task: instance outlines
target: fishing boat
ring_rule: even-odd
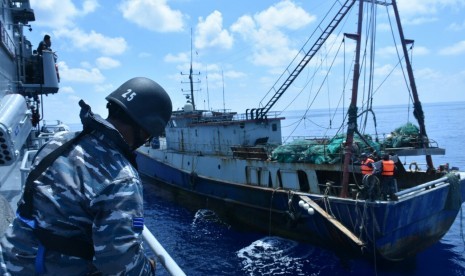
[[[209,208],[233,223],[270,234],[359,253],[366,256],[389,261],[398,261],[410,258],[439,241],[450,228],[461,208],[465,194],[465,173],[448,164],[435,167],[432,156],[446,154],[427,134],[424,114],[417,90],[407,46],[413,42],[405,38],[396,1],[363,1],[348,0],[336,2],[296,57],[270,90],[265,102],[254,108],[247,109],[243,114],[224,110],[216,111],[196,109],[192,84],[192,66],[190,75],[191,92],[184,107],[174,112],[163,137],[156,138],[154,142],[140,148],[137,153],[139,172],[164,189],[172,191],[181,202],[193,202],[201,208]],[[271,110],[308,65],[319,66],[314,57],[324,49],[328,49],[327,43],[338,39],[354,42],[352,79],[350,93],[350,106],[344,110],[345,115],[341,126],[345,131],[332,137],[315,137],[283,142],[281,124],[285,119],[281,112]],[[388,11],[386,16],[394,16],[399,63],[406,72],[407,88],[417,123],[408,122],[392,131],[392,135],[379,138],[363,132],[362,119],[373,112],[371,101],[360,97],[361,86],[372,98],[374,83],[361,83],[362,71],[372,76],[374,70],[363,70],[361,64],[373,66],[374,52],[369,50],[375,35],[364,41],[364,35],[376,29],[373,25],[365,28],[364,22],[373,23],[375,14],[380,10]],[[396,161],[397,171],[395,177],[397,188],[395,194],[388,199],[379,192],[382,187],[382,178],[379,174],[363,175],[358,160],[363,153],[381,156],[389,153],[391,159]],[[406,164],[398,161],[405,156],[424,156],[426,165],[424,169],[416,163]],[[355,15],[357,29],[348,34],[340,31],[343,26],[354,26],[343,21],[350,15]],[[390,79],[384,79],[381,84],[388,85]],[[365,15],[371,16],[370,20],[363,20]],[[363,79],[374,81],[373,76]]]

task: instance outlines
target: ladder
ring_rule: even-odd
[[[275,92],[273,96],[263,108],[256,109],[256,119],[263,119],[269,111],[279,99],[298,76],[309,62],[319,50],[324,43],[330,35],[339,24],[351,8],[355,2],[355,0],[347,0],[341,7],[335,16],[330,22],[329,24],[323,31],[317,40],[313,45],[308,51],[303,58],[292,71],[289,70],[292,65],[292,61],[290,64],[268,92],[267,94],[273,91]],[[285,77],[288,73],[287,77],[282,84],[279,84],[281,79]],[[299,52],[299,54],[304,52],[303,48]],[[254,115],[251,114],[253,120]]]

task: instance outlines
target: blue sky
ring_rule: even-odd
[[[196,96],[197,109],[231,109],[243,114],[247,108],[255,108],[270,89],[314,30],[327,10],[330,0],[299,1],[203,0],[92,0],[82,1],[60,0],[30,0],[36,15],[36,22],[31,22],[33,31],[25,33],[35,48],[45,34],[52,35],[52,49],[57,52],[61,80],[59,94],[44,97],[45,118],[51,120],[60,118],[68,123],[79,123],[78,99],[83,99],[90,104],[95,112],[107,116],[104,97],[128,79],[137,76],[149,77],[161,84],[172,97],[174,110],[181,108],[186,101],[181,89],[188,90],[187,77],[180,73],[189,73],[191,34],[192,30],[194,72],[199,73]],[[399,0],[398,4],[406,38],[414,39],[413,64],[421,102],[456,101],[465,101],[465,0]],[[323,100],[304,100],[294,97],[291,92],[288,99],[281,99],[274,109],[281,110],[288,106],[287,100],[295,101],[291,109],[305,109],[311,101],[315,108],[324,108],[337,105],[337,97],[325,96]],[[389,92],[375,101],[373,105],[401,104],[406,102],[408,96],[401,95],[396,83],[384,84]],[[396,62],[379,59],[375,65],[375,72],[390,71]],[[384,34],[390,35],[386,17],[379,16],[376,26]],[[386,57],[395,54],[394,48],[380,44],[378,52]],[[293,90],[305,90],[303,81],[295,81]],[[341,90],[341,85],[336,83],[331,85],[332,90]],[[354,46],[347,43],[345,47],[347,52]],[[352,28],[349,32],[356,32],[356,24]]]

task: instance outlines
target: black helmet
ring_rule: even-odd
[[[169,96],[167,93],[159,84],[152,80],[144,77],[137,77],[129,80],[124,83],[113,92],[106,97],[109,102],[114,103],[121,107],[130,117],[134,121],[143,129],[153,136],[157,136],[161,134],[169,120],[172,112],[172,104]]]

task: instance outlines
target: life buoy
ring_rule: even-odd
[[[411,172],[412,170],[412,166],[414,166],[415,170],[413,171],[418,172],[419,170],[419,168],[417,163],[416,162],[412,162],[411,164],[410,162],[409,169]]]

